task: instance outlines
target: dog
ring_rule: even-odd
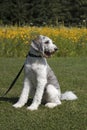
[[[39,35],[38,37],[33,40],[32,41],[30,48],[30,50],[25,62],[24,71],[24,76],[23,89],[19,99],[17,103],[12,106],[16,108],[20,108],[23,106],[27,103],[28,99],[29,96],[33,98],[33,100],[30,106],[27,107],[27,109],[32,111],[33,110],[37,110],[42,101],[45,102],[45,106],[49,108],[53,108],[61,104],[61,100],[73,100],[77,99],[77,97],[74,93],[70,91],[63,94],[61,94],[60,86],[58,81],[54,73],[48,64],[46,58],[51,57],[51,55],[55,53],[58,49],[56,45],[54,44],[53,44],[52,40],[48,37],[47,36]]]

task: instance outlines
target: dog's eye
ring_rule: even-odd
[[[45,44],[49,44],[49,41],[46,41]]]

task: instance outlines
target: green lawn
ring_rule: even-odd
[[[23,77],[23,73],[12,90],[9,93],[6,97],[2,98],[0,98],[0,130],[87,130],[87,60],[86,56],[81,58],[52,58],[47,60],[54,71],[59,80],[62,91],[63,92],[67,90],[71,90],[76,93],[77,97],[78,95],[78,100],[74,101],[62,101],[62,105],[59,106],[53,109],[48,109],[47,107],[46,109],[44,105],[41,105],[37,111],[28,111],[26,108],[30,102],[30,100],[24,107],[20,109],[16,109],[12,107],[12,103],[13,104],[17,101],[22,89]],[[0,95],[2,95],[8,88],[8,87],[21,67],[24,61],[24,59],[16,58],[0,58]]]

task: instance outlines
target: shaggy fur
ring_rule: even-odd
[[[42,101],[44,101],[46,103],[45,106],[51,108],[57,107],[56,106],[61,104],[61,99],[69,100],[73,100],[77,99],[76,95],[71,92],[66,92],[65,94],[61,94],[60,87],[57,79],[49,65],[47,63],[46,58],[49,57],[58,49],[55,44],[53,44],[52,40],[49,38],[45,36],[40,35],[35,39],[32,41],[30,51],[25,63],[24,72],[25,76],[24,77],[24,83],[22,92],[19,99],[17,103],[13,105],[16,108],[20,108],[26,104],[29,96],[34,98],[33,99],[32,104],[26,109],[31,110],[37,110]]]

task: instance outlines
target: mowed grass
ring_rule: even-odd
[[[0,98],[0,130],[87,130],[87,59],[86,57],[78,58],[80,57],[77,58],[54,58],[48,59],[48,62],[54,71],[58,79],[63,93],[67,90],[71,90],[76,93],[77,97],[78,95],[78,100],[72,101],[62,101],[62,105],[59,106],[53,109],[49,109],[47,108],[42,104],[37,111],[29,111],[25,108],[29,105],[31,101],[29,99],[29,102],[24,107],[20,109],[16,109],[11,106],[17,101],[22,89],[23,77],[23,72],[20,78],[18,80],[14,87],[5,98]],[[8,88],[8,87],[16,75],[18,71],[21,67],[24,61],[24,59],[16,58],[0,58],[0,95],[2,95]]]

